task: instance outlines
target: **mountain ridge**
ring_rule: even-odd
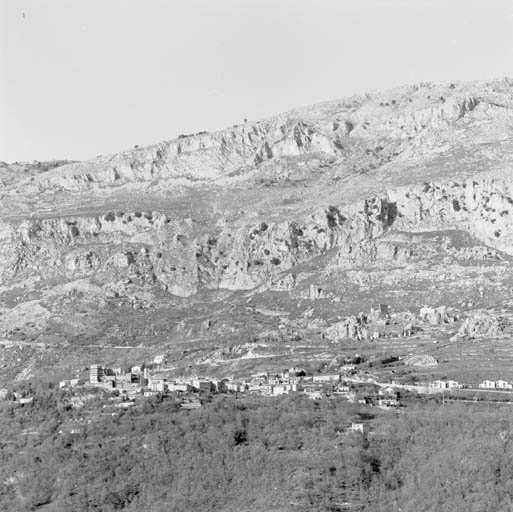
[[[175,308],[182,316],[166,332],[172,347],[180,347],[182,320],[195,333],[194,308],[203,308],[207,316],[225,315],[205,297],[225,292],[244,319],[246,302],[281,302],[283,310],[300,319],[308,308],[303,302],[304,286],[313,285],[326,289],[321,315],[328,329],[341,314],[369,301],[367,282],[398,309],[438,304],[442,297],[426,284],[444,267],[464,278],[444,300],[449,306],[462,308],[459,295],[466,286],[482,286],[483,275],[468,266],[471,254],[497,274],[487,285],[505,291],[508,279],[503,273],[513,255],[513,182],[510,169],[513,162],[513,81],[506,79],[492,82],[421,84],[295,109],[271,118],[210,133],[201,133],[82,162],[66,163],[39,173],[37,165],[17,182],[9,166],[0,166],[0,178],[7,176],[0,200],[0,316],[0,337],[20,341],[50,335],[70,346],[96,332],[115,332],[115,344],[132,333],[166,321],[166,313]],[[208,356],[208,342],[222,335],[234,340],[247,335],[247,327],[227,316],[213,329],[198,328]],[[257,333],[268,328],[268,320],[247,321]],[[395,277],[401,268],[405,275],[392,281],[375,279],[381,272]],[[133,308],[141,312],[141,326],[132,325]],[[413,292],[416,274],[426,276],[418,291]],[[318,328],[305,328],[317,340]],[[397,294],[403,288],[407,303]],[[439,249],[433,239],[444,240]]]

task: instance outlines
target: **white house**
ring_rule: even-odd
[[[186,383],[169,383],[168,386],[168,390],[172,392],[186,392],[190,390],[190,385]]]
[[[336,374],[324,374],[320,375],[314,375],[313,377],[313,381],[314,383],[333,382],[339,381],[340,377],[340,375]]]
[[[436,389],[459,389],[463,388],[463,385],[458,382],[459,381],[451,380],[444,381],[440,380],[437,380],[432,382],[431,386]]]
[[[397,396],[397,390],[394,388],[390,386],[378,390],[378,395],[383,396]]]
[[[513,389],[513,385],[507,382],[502,380],[499,380],[495,382],[495,387],[498,389]]]
[[[168,388],[166,379],[150,378],[148,384],[149,389],[152,391],[164,393],[167,389]]]
[[[159,365],[164,363],[166,358],[165,354],[161,354],[154,357],[154,363]]]
[[[384,398],[382,399],[378,399],[378,406],[382,408],[397,407],[399,404],[398,400],[394,398]]]
[[[75,378],[76,379],[64,380],[59,382],[59,388],[72,387],[74,387],[78,385],[79,383],[79,379]]]
[[[247,388],[247,387],[245,383],[236,382],[232,381],[232,382],[225,382],[226,390],[234,392],[245,392]]]
[[[480,383],[478,387],[482,389],[495,389],[495,382],[493,381],[486,380],[481,383]]]
[[[284,394],[288,394],[288,388],[286,385],[282,384],[280,385],[274,385],[272,391],[274,396],[282,395]]]
[[[357,423],[353,422],[349,430],[354,432],[358,432],[362,434],[364,434],[368,432],[369,428],[368,424],[362,423]]]

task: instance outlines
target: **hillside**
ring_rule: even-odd
[[[82,162],[53,162],[46,164],[0,164],[0,308],[1,378],[5,381],[54,372],[55,376],[75,372],[95,361],[112,362],[142,360],[167,351],[176,370],[214,368],[218,371],[237,371],[274,355],[286,365],[317,357],[321,363],[342,352],[393,351],[400,356],[426,350],[447,363],[438,371],[458,373],[471,370],[476,379],[487,368],[479,349],[450,351],[441,357],[438,348],[420,348],[426,340],[454,338],[462,322],[476,314],[513,318],[512,258],[513,254],[513,80],[505,79],[492,82],[421,84],[299,108],[269,119],[246,123],[213,133],[199,133]],[[349,327],[360,312],[367,314],[379,303],[387,303],[396,314],[396,332],[369,320],[365,333]],[[418,316],[421,306],[453,308],[457,323],[431,326]],[[394,345],[410,324],[424,333]],[[228,347],[236,347],[239,354],[260,353],[259,357],[225,359]],[[511,354],[501,354],[502,369],[511,366]],[[498,338],[483,332],[483,348]],[[382,341],[369,346],[370,333],[377,332]],[[463,352],[469,357],[466,367],[458,367]],[[508,326],[499,335],[508,336]]]

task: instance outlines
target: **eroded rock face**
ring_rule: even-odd
[[[506,180],[483,179],[478,181],[471,179],[463,182],[450,181],[435,183],[426,183],[420,186],[398,189],[389,192],[388,196],[397,206],[398,215],[395,224],[395,228],[413,231],[433,231],[453,228],[458,228],[466,231],[493,248],[512,254],[513,248],[513,182]]]
[[[365,340],[369,338],[369,331],[366,326],[366,322],[362,322],[361,319],[356,316],[350,316],[339,322],[332,325],[325,330],[326,337],[333,342],[338,342],[345,339],[350,339]]]
[[[23,189],[32,193],[53,190],[77,192],[95,188],[116,187],[129,183],[181,178],[190,178],[194,180],[211,180],[250,168],[272,158],[289,157],[319,153],[331,156],[339,155],[336,138],[329,136],[317,125],[301,119],[279,116],[265,121],[254,123],[247,123],[216,133],[201,132],[197,134],[181,135],[178,139],[128,151],[109,156],[101,156],[87,163],[79,162],[62,165],[55,169],[21,182],[17,190]]]
[[[128,279],[141,286],[158,284],[173,295],[188,297],[204,287],[246,291],[264,285],[291,290],[295,283],[281,281],[294,267],[334,251],[328,263],[332,268],[349,270],[374,266],[406,265],[423,255],[426,246],[390,235],[401,231],[411,233],[462,230],[485,244],[482,257],[500,257],[496,251],[513,254],[513,182],[507,174],[494,178],[483,176],[432,181],[396,186],[397,179],[387,181],[396,167],[436,162],[440,153],[457,150],[466,156],[470,138],[501,143],[493,119],[500,119],[501,127],[513,125],[513,94],[508,80],[488,83],[438,87],[426,84],[309,107],[254,123],[247,123],[214,133],[200,133],[84,162],[69,163],[59,162],[29,173],[26,179],[14,180],[6,167],[10,185],[2,198],[15,204],[17,197],[44,200],[47,194],[79,202],[89,190],[116,195],[118,190],[138,190],[144,185],[167,191],[170,200],[186,186],[192,198],[198,184],[225,187],[239,186],[249,197],[266,196],[266,189],[248,192],[261,172],[279,176],[298,193],[290,201],[299,203],[294,216],[272,216],[272,207],[254,220],[250,212],[239,222],[223,219],[223,214],[231,215],[230,208],[214,216],[219,222],[208,229],[190,217],[166,214],[157,208],[149,211],[112,211],[101,214],[24,216],[0,223],[0,281],[4,283],[34,275],[69,278],[93,276],[103,284]],[[379,193],[352,200],[351,190],[367,179],[368,172],[380,170],[376,180],[384,179]],[[329,203],[331,189],[348,189],[343,202]],[[325,172],[328,176],[321,187],[314,188]],[[460,257],[470,259],[475,253],[466,251]]]
[[[469,180],[465,182],[427,183],[421,186],[392,190],[382,197],[376,197],[347,206],[342,210],[332,206],[308,216],[303,223],[287,221],[268,224],[264,222],[238,227],[225,224],[214,233],[198,235],[197,225],[190,219],[174,220],[159,212],[110,212],[102,216],[33,220],[1,224],[0,275],[3,282],[31,274],[46,276],[65,275],[71,277],[94,275],[101,280],[118,280],[126,275],[143,285],[158,283],[172,294],[185,297],[195,294],[201,287],[247,290],[279,280],[281,274],[336,247],[335,268],[352,269],[375,264],[405,264],[420,253],[415,245],[387,235],[396,231],[416,232],[458,229],[468,233],[497,250],[513,255],[513,194],[512,185],[505,182]],[[486,257],[497,257],[493,249],[484,249]]]
[[[449,323],[453,323],[458,320],[458,315],[454,311],[449,308],[442,306],[435,308],[426,306],[422,308],[421,307],[419,315],[420,320],[432,326],[437,326]]]
[[[413,356],[407,357],[404,361],[405,364],[409,366],[415,366],[427,368],[434,368],[438,366],[438,360],[432,356],[428,355],[415,355]]]
[[[81,276],[94,275],[101,280],[118,280],[125,275],[144,284],[151,284],[157,281],[172,294],[180,296],[191,296],[201,287],[243,290],[274,282],[279,274],[338,246],[338,265],[351,267],[361,265],[376,258],[380,244],[374,241],[393,225],[397,213],[394,206],[383,198],[373,198],[350,207],[346,217],[334,206],[310,215],[303,224],[290,221],[269,224],[263,223],[237,228],[226,225],[219,231],[208,235],[198,236],[192,220],[173,221],[159,212],[111,212],[99,217],[86,217],[25,221],[15,224],[6,224],[3,232],[5,257],[0,265],[0,274],[5,281],[28,274]],[[385,246],[384,258],[394,258],[398,255]]]
[[[145,284],[157,280],[171,293],[181,296],[193,295],[200,286],[233,289],[249,289],[272,280],[277,274],[332,248],[337,240],[341,219],[331,210],[316,219],[320,222],[300,225],[292,221],[267,225],[263,223],[245,228],[226,227],[212,235],[196,237],[194,223],[186,221],[174,222],[157,212],[108,214],[101,217],[40,220],[4,225],[2,251],[5,256],[0,264],[0,274],[5,282],[34,272],[48,278],[55,275],[81,276],[94,274],[98,278],[119,280],[121,276],[138,277]]]
[[[488,313],[484,311],[478,311],[468,316],[458,331],[457,335],[461,337],[466,336],[472,338],[495,337],[505,333],[509,329],[511,329],[511,325],[508,319],[504,317]]]

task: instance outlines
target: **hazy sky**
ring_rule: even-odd
[[[0,161],[64,158],[82,159],[175,137],[181,133],[220,129],[247,119],[259,119],[292,108],[350,94],[421,81],[469,80],[513,76],[513,0],[92,0],[0,0]]]

